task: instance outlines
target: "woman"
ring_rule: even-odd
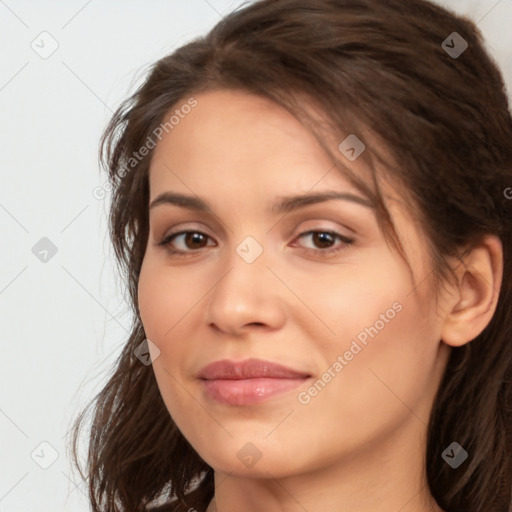
[[[102,139],[102,153],[114,191],[109,224],[117,257],[126,275],[134,316],[133,330],[108,383],[95,401],[86,472],[94,512],[159,510],[223,512],[244,511],[383,511],[506,512],[512,500],[512,200],[512,121],[503,80],[474,23],[426,1],[330,0],[260,0],[231,13],[210,32],[157,62],[142,87],[117,110]],[[85,411],[76,423],[75,447]]]

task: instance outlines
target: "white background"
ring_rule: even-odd
[[[109,196],[98,200],[92,192],[107,183],[97,161],[99,135],[115,109],[142,78],[148,65],[189,40],[206,32],[225,14],[243,2],[239,0],[165,0],[117,2],[113,0],[32,1],[0,0],[0,179],[1,264],[0,269],[0,512],[88,511],[85,486],[72,471],[67,451],[66,436],[74,416],[99,389],[128,334],[130,319],[109,246],[106,216]],[[475,20],[484,34],[490,53],[496,58],[512,92],[512,0],[449,0],[438,2]],[[42,237],[50,238],[58,252],[44,264],[32,253],[32,248]],[[30,43],[51,50],[52,40],[39,34],[46,30],[59,46],[47,60],[40,57]],[[57,458],[46,470],[39,466],[52,461],[53,449]]]

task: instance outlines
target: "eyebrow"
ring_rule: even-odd
[[[268,211],[276,215],[293,211],[307,206],[324,202],[331,200],[342,200],[349,201],[374,210],[374,207],[370,200],[351,193],[342,193],[334,191],[326,191],[312,194],[299,195],[295,196],[285,196],[279,197],[276,203],[269,205]],[[192,196],[170,191],[161,194],[151,201],[149,208],[151,209],[163,204],[169,204],[196,211],[211,211],[210,207],[206,201],[196,196]]]

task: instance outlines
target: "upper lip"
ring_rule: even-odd
[[[302,378],[311,377],[308,373],[283,366],[279,364],[259,359],[252,358],[241,361],[220,360],[207,365],[200,370],[198,377],[204,380],[213,380],[217,379],[232,380],[259,378],[265,377],[270,378]]]

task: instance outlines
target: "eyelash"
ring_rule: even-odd
[[[341,245],[336,248],[320,249],[304,249],[308,253],[315,253],[316,256],[320,253],[321,257],[327,257],[342,250],[347,248],[353,244],[354,240],[334,231],[328,230],[311,230],[300,234],[297,238],[298,239],[317,233],[327,234],[341,241]],[[209,236],[199,231],[191,230],[186,231],[182,231],[168,235],[164,239],[157,243],[158,246],[164,246],[172,256],[183,257],[191,256],[195,253],[202,249],[187,251],[176,250],[171,247],[171,243],[177,236],[193,233],[202,235],[210,238]]]

